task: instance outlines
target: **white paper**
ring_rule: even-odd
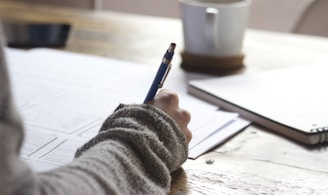
[[[107,58],[78,54],[48,49],[35,49],[28,51],[12,49],[6,49],[14,92],[14,97],[25,124],[26,136],[21,153],[22,158],[36,170],[40,171],[47,170],[71,161],[77,148],[97,134],[103,121],[112,113],[119,103],[142,103],[157,70],[156,66],[147,66],[134,63]],[[188,80],[210,77],[206,75],[187,73],[177,68],[173,68],[167,78],[164,88],[168,88],[178,93],[181,106],[191,112],[192,118],[189,127],[193,133],[193,140],[190,144],[191,151],[197,151],[198,155],[207,151],[209,147],[219,143],[242,129],[246,124],[238,126],[231,126],[238,115],[217,110],[216,106],[207,103],[187,94],[186,88]],[[222,127],[228,125],[229,129],[224,136],[214,139],[213,135],[219,135],[218,132],[223,131]]]
[[[194,159],[195,159],[204,153],[208,151],[213,148],[219,144],[224,142],[228,139],[233,135],[237,133],[241,130],[248,126],[250,123],[250,121],[237,117],[227,125],[225,125],[221,127],[214,132],[206,139],[199,143],[195,146],[189,149],[189,158]]]

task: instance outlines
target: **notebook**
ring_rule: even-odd
[[[225,110],[237,112],[243,117],[259,125],[299,142],[312,145],[321,143],[328,142],[328,89],[327,85],[328,77],[328,64],[323,63],[266,71],[264,72],[213,78],[201,80],[193,80],[188,83],[188,93],[214,104]]]

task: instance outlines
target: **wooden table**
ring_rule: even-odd
[[[178,193],[199,194],[328,194],[328,149],[326,144],[319,147],[308,147],[289,140],[256,125],[252,125],[225,143],[208,153],[195,160],[189,160],[183,165],[183,169],[175,174],[172,187],[172,194]],[[107,12],[96,12],[74,9],[41,6],[1,1],[0,6],[0,17],[5,20],[20,20],[42,22],[68,22],[73,26],[67,46],[63,50],[110,57],[138,62],[147,65],[158,65],[158,61],[170,42],[176,42],[178,51],[183,51],[182,28],[180,20]],[[253,30],[249,29],[246,34],[244,49],[246,55],[245,68],[239,73],[279,68],[311,63],[324,60],[328,63],[328,38],[322,38]],[[174,60],[175,68],[179,68],[181,57],[177,54]]]

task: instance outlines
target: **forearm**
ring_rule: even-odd
[[[166,186],[160,185],[151,179],[150,180],[151,175],[147,174],[149,167],[145,167],[140,160],[138,155],[133,150],[128,148],[123,144],[116,141],[104,141],[97,144],[67,166],[63,166],[51,171],[38,174],[38,190],[44,192],[44,194],[59,195],[70,195],[75,194],[84,195],[95,194],[99,195],[116,194],[120,194],[124,195],[131,194],[167,194],[167,190]],[[169,182],[169,175],[165,172],[162,179]],[[157,172],[161,173],[162,171]]]
[[[187,144],[184,136],[173,121],[167,115],[155,108],[147,105],[131,105],[127,106],[122,106],[112,115],[107,119],[98,135],[78,150],[76,159],[68,165],[52,171],[44,173],[38,175],[39,180],[42,191],[47,191],[47,194],[90,194],[94,193],[99,194],[167,194],[170,186],[171,178],[170,173],[180,167],[187,157]]]

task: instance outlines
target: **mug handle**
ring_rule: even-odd
[[[214,48],[216,48],[218,46],[218,42],[219,40],[217,39],[219,31],[218,32],[219,13],[219,9],[210,7],[208,8],[206,8],[206,25],[205,32],[206,38],[208,42],[208,45],[210,45]]]

